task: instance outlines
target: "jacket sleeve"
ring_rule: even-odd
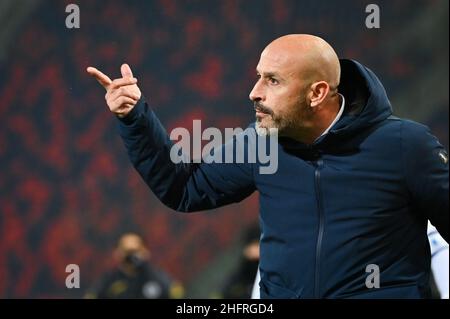
[[[238,202],[247,197],[255,190],[252,163],[188,163],[184,162],[174,163],[171,159],[170,152],[174,144],[171,140],[155,114],[150,108],[144,98],[141,98],[133,109],[125,118],[119,119],[119,131],[127,150],[131,162],[155,195],[167,206],[178,211],[189,212],[215,208],[234,202]],[[228,143],[222,146],[222,150],[232,147],[233,143]]]
[[[407,186],[412,198],[412,203],[414,210],[423,214],[436,228],[443,238],[447,241],[449,240],[449,180],[448,155],[445,149],[431,133],[427,127],[413,122],[404,122],[403,126],[402,135],[403,161]]]

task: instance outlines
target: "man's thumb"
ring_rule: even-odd
[[[127,78],[132,78],[133,76],[133,74],[129,65],[127,64],[122,64],[121,69],[121,71],[122,77]]]

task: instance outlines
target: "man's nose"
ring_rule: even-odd
[[[264,96],[258,81],[254,86],[252,90],[249,95],[250,100],[254,102],[256,102],[264,100]]]

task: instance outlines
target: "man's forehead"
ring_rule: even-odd
[[[291,56],[288,52],[284,52],[279,50],[276,53],[272,50],[264,50],[261,55],[260,59],[256,68],[257,72],[262,73],[281,74],[285,74],[293,72],[298,66],[295,57]]]

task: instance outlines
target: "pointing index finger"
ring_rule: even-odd
[[[93,67],[89,67],[88,66],[87,71],[91,76],[95,77],[98,82],[107,90],[112,81],[109,77],[97,69]]]

